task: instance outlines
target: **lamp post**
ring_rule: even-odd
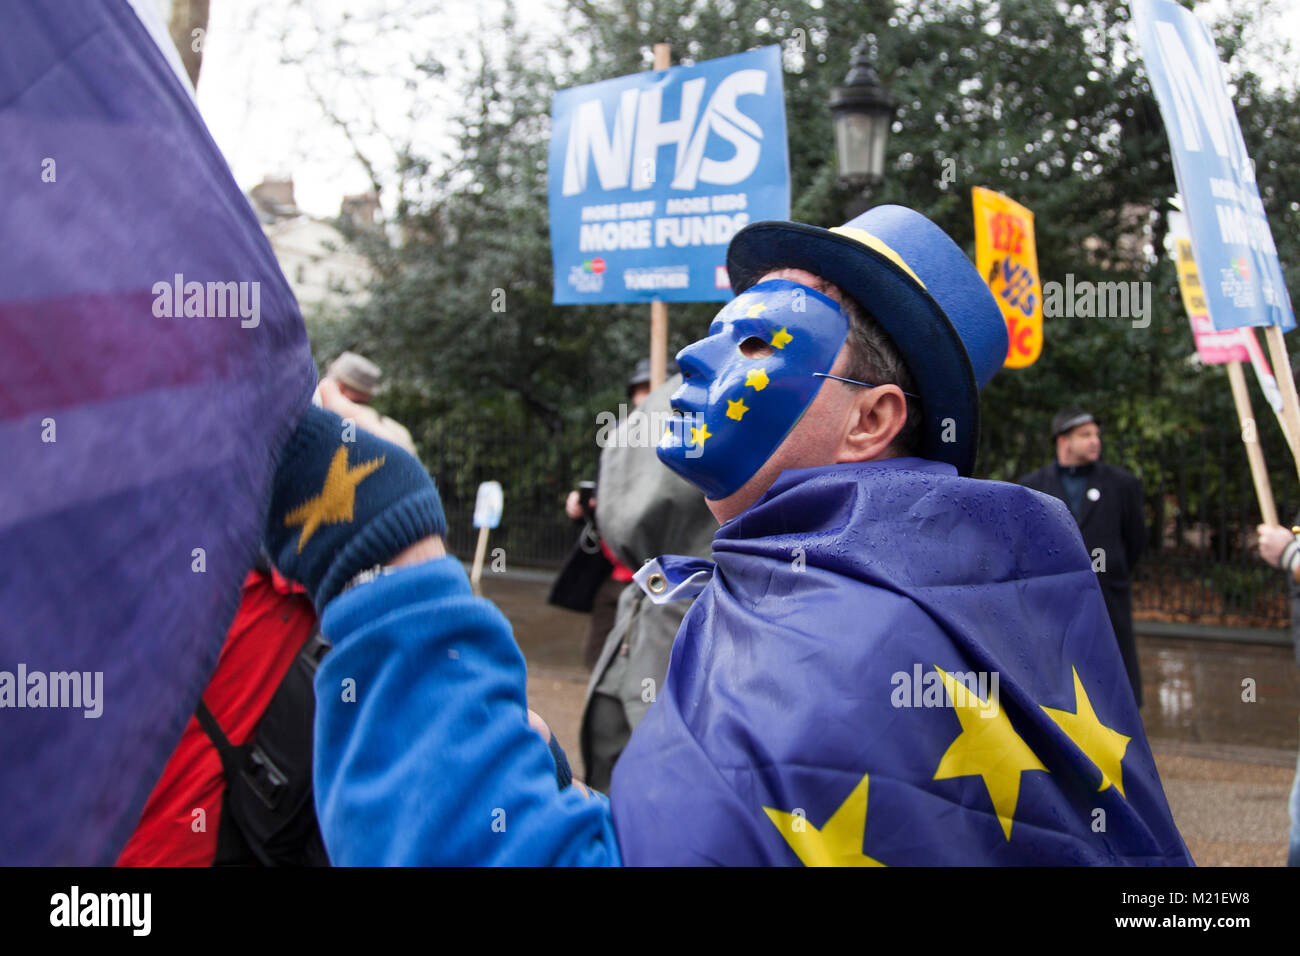
[[[871,63],[869,41],[864,35],[852,51],[849,71],[842,86],[833,89],[830,100],[837,152],[838,175],[841,181],[856,193],[847,205],[846,215],[850,220],[868,208],[870,189],[882,181],[884,172],[887,140],[896,107],[895,99],[882,84]]]

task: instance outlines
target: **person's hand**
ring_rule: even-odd
[[[398,554],[387,564],[391,567],[398,567],[415,565],[447,556],[443,539],[440,535],[432,535],[421,540]]]
[[[1283,527],[1260,524],[1257,529],[1259,537],[1259,552],[1262,559],[1268,564],[1292,572],[1300,561],[1300,545],[1291,531]]]
[[[333,379],[324,378],[317,384],[322,407],[335,413],[344,419],[354,421],[361,427],[381,437],[386,437],[375,429],[381,419],[373,409],[347,398]]]
[[[540,735],[544,742],[549,743],[552,736],[552,732],[543,718],[530,708],[527,712],[530,726],[534,731]]]
[[[530,727],[547,743],[557,764],[557,778],[562,775],[558,770],[559,762],[563,758],[565,766],[563,773],[570,776],[569,785],[575,788],[585,797],[590,799],[591,793],[587,787],[579,781],[571,779],[571,772],[568,768],[567,760],[555,739],[552,732],[544,719],[530,708],[527,713]]]
[[[342,394],[337,383],[332,379],[327,377],[319,379],[317,388],[323,407],[338,412],[333,403],[341,399],[348,401]]]
[[[568,517],[573,520],[580,520],[584,515],[583,509],[581,505],[580,494],[578,490],[572,490],[567,497],[565,505],[565,512]]]
[[[330,411],[310,405],[284,448],[274,479],[263,543],[273,563],[283,576],[305,586],[318,612],[360,573],[401,558],[412,561],[431,560],[443,552],[441,537],[447,529],[442,505],[434,484],[417,459],[363,429],[347,429],[342,418]]]

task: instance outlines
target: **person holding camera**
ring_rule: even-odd
[[[598,532],[596,518],[596,482],[584,481],[566,497],[565,513],[571,520],[583,523],[578,540],[557,577],[548,598],[548,603],[591,615],[583,650],[583,665],[589,672],[595,669],[607,636],[613,627],[620,594],[633,580],[633,571],[616,556]],[[642,404],[650,391],[649,359],[641,359],[627,385],[627,397],[634,410]]]

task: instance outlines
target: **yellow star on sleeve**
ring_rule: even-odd
[[[306,543],[320,526],[352,521],[356,487],[367,477],[385,463],[385,457],[369,460],[349,469],[347,461],[348,453],[346,445],[341,445],[332,459],[321,492],[287,513],[284,518],[285,527],[302,526],[296,552],[301,553]]]
[[[748,407],[744,405],[743,400],[732,401],[728,400],[728,409],[726,413],[727,417],[737,421],[742,420],[744,413],[748,411]]]
[[[863,852],[867,809],[868,775],[864,775],[842,804],[820,828],[812,826],[803,815],[764,807],[764,812],[805,866],[885,866]]]
[[[746,317],[751,318],[756,318],[768,307],[763,303],[756,303],[749,306],[746,313]]]
[[[794,338],[788,331],[787,327],[782,327],[773,337],[771,344],[775,349],[782,349]]]
[[[1102,774],[1099,792],[1114,784],[1120,795],[1124,796],[1122,776],[1122,761],[1131,738],[1103,725],[1093,709],[1076,669],[1072,667],[1076,709],[1075,713],[1046,707],[1042,708],[1081,751],[1098,767]]]
[[[698,445],[702,448],[705,442],[709,437],[713,437],[713,434],[709,432],[706,424],[698,427],[691,427],[691,445]]]
[[[762,367],[748,371],[746,376],[745,385],[755,388],[755,390],[760,391],[768,385],[769,379]]]
[[[1006,838],[1009,842],[1018,799],[1021,773],[1030,770],[1048,771],[1013,728],[1006,713],[999,707],[995,693],[986,701],[940,668],[936,666],[963,730],[945,752],[933,777],[937,780],[973,775],[981,775]]]

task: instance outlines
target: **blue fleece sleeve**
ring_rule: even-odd
[[[335,644],[317,671],[314,781],[319,822],[330,858],[337,865],[619,865],[620,859],[607,799],[557,787],[555,765],[547,744],[528,724],[525,695],[526,668],[507,621],[493,604],[473,595],[463,567],[452,557],[398,570],[333,599],[321,619],[322,632]]]

